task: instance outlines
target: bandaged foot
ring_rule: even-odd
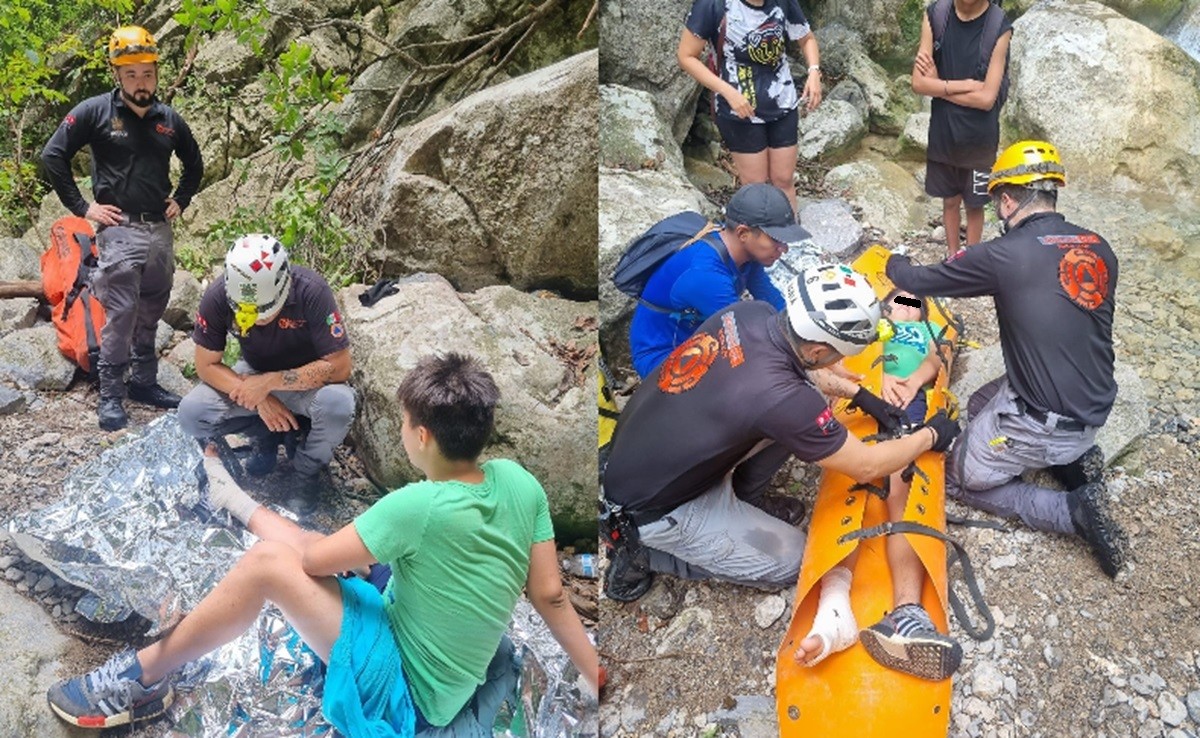
[[[228,510],[231,515],[246,525],[252,514],[261,506],[241,489],[215,454],[215,449],[210,453],[206,448],[203,465],[208,478],[208,495],[212,506]]]
[[[806,666],[814,666],[833,653],[841,651],[853,645],[858,640],[858,630],[851,606],[849,596],[852,574],[849,569],[840,566],[832,569],[822,577],[817,611],[810,632],[801,643],[795,654],[796,662]]]

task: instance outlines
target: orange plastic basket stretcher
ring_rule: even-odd
[[[862,548],[853,574],[851,604],[859,629],[873,624],[892,608],[892,584],[886,556],[886,536],[839,542],[844,534],[882,524],[888,519],[884,500],[864,490],[851,491],[855,480],[834,471],[824,472],[813,512],[790,625],[778,652],[776,672],[777,714],[782,737],[861,738],[907,736],[915,738],[947,735],[950,716],[951,680],[932,682],[886,668],[874,661],[859,642],[810,668],[794,661],[796,648],[809,632],[817,609],[821,578],[857,547]],[[944,456],[928,451],[918,459],[904,518],[944,531]],[[912,545],[928,573],[921,601],[939,629],[947,631],[947,584],[945,543],[928,536],[902,533]],[[939,409],[956,410],[956,401],[947,389],[954,343],[959,335],[952,317],[940,302],[930,310],[929,320],[939,341],[944,367],[927,396],[930,415]],[[881,301],[893,287],[884,270],[890,252],[876,244],[854,261],[853,267],[868,278]],[[874,343],[863,353],[844,362],[849,369],[866,377],[862,385],[879,395],[882,380],[881,343]],[[877,432],[876,422],[864,413],[846,410],[847,400],[839,400],[834,407],[836,418],[861,439]]]

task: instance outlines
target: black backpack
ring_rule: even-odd
[[[992,0],[985,12],[986,16],[980,42],[980,59],[976,69],[975,78],[981,80],[985,79],[992,53],[999,37],[1004,18],[1004,13],[1000,5],[1000,0]],[[937,0],[932,6],[931,21],[931,28],[933,35],[935,58],[941,48],[941,41],[948,23],[950,13],[953,12],[953,0]],[[997,97],[997,106],[1002,107],[1006,102],[1009,89],[1008,61],[1006,57],[1004,72]]]
[[[636,299],[639,304],[657,312],[673,315],[681,312],[648,302],[642,298],[642,293],[648,281],[661,264],[678,251],[701,240],[714,249],[738,276],[737,293],[744,291],[743,279],[721,239],[709,239],[704,237],[721,230],[721,226],[708,220],[702,214],[692,211],[685,211],[661,220],[641,235],[631,241],[620,258],[612,276],[613,283],[621,292]],[[682,316],[695,315],[696,311],[689,309],[682,312]]]

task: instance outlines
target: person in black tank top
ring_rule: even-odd
[[[988,203],[987,180],[999,143],[999,113],[1003,102],[1001,91],[1007,68],[1008,51],[1012,33],[1012,24],[999,8],[992,9],[991,0],[940,0],[928,8],[923,22],[920,43],[912,74],[912,88],[918,95],[933,97],[927,149],[926,191],[930,196],[943,198],[943,214],[948,256],[959,251],[960,204],[965,207],[967,224],[966,246],[981,241],[984,217],[983,208]],[[988,58],[979,47],[990,40],[985,32],[989,18],[998,12],[998,35]]]

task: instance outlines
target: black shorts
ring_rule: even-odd
[[[785,148],[797,145],[799,113],[797,107],[781,118],[767,123],[755,123],[739,118],[728,118],[718,115],[716,121],[724,142],[731,152],[749,154],[759,153],[769,148]]]
[[[947,198],[962,196],[966,207],[979,208],[984,207],[990,199],[987,191],[987,187],[990,170],[959,167],[928,160],[926,169],[925,192],[932,197]]]

